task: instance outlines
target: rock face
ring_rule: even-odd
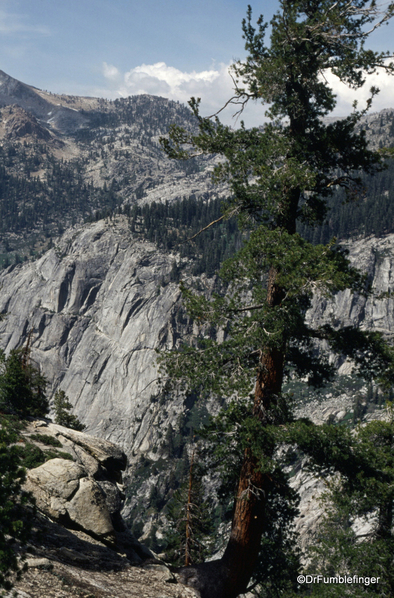
[[[326,300],[315,296],[312,309],[308,313],[308,320],[318,322],[323,324],[327,322],[345,325],[359,325],[362,329],[379,331],[391,338],[394,334],[394,302],[390,295],[394,288],[394,235],[388,235],[379,239],[372,237],[368,239],[362,239],[348,243],[347,246],[350,252],[349,257],[353,265],[362,272],[367,274],[377,295],[388,293],[386,297],[377,298],[353,297],[349,291],[338,293],[333,300]]]
[[[133,451],[149,451],[159,424],[159,406],[150,402],[156,391],[157,370],[155,348],[172,347],[182,325],[178,284],[168,282],[175,256],[160,254],[153,244],[134,240],[129,233],[126,220],[122,217],[115,225],[109,225],[101,221],[66,233],[58,244],[35,263],[21,266],[0,275],[0,312],[9,314],[0,325],[0,346],[8,351],[21,345],[32,329],[32,359],[39,363],[52,386],[50,392],[60,386],[69,397],[78,416],[92,435],[116,442],[132,459]],[[178,414],[182,406],[182,401],[172,408]]]
[[[53,119],[56,119],[56,124],[59,131],[64,133],[76,130],[86,122],[86,118],[74,110],[56,103],[49,101],[40,91],[13,78],[0,70],[0,106],[17,105],[21,107],[32,114],[37,118],[47,120],[48,114],[52,114]],[[67,120],[67,123],[63,122]]]
[[[172,348],[180,337],[189,331],[189,324],[181,308],[178,285],[169,281],[175,256],[158,253],[155,245],[132,238],[125,217],[119,217],[114,223],[101,221],[67,231],[57,244],[38,261],[10,268],[0,275],[0,313],[7,312],[7,316],[0,324],[0,346],[8,351],[23,344],[32,328],[32,359],[39,363],[51,384],[50,394],[59,387],[65,391],[73,404],[75,413],[86,426],[88,433],[118,444],[128,456],[131,466],[144,454],[154,461],[162,457],[158,447],[170,424],[175,429],[178,417],[184,410],[183,397],[174,397],[164,405],[155,400],[158,374],[155,349]],[[330,301],[316,297],[308,316],[309,320],[317,322],[336,321],[381,331],[390,336],[394,333],[393,300],[389,296],[378,298],[355,298],[345,291]],[[378,293],[389,293],[394,284],[394,235],[379,239],[368,239],[354,242],[350,247],[350,257],[360,269],[366,271]],[[77,464],[85,469],[87,475],[73,478],[81,490],[73,505],[84,497],[94,495],[97,484],[105,494],[115,513],[119,505],[119,497],[105,481],[98,479],[95,468],[104,465],[106,458],[97,444],[86,450],[78,442],[74,449]],[[305,490],[305,522],[315,508],[313,498],[317,493],[312,487]],[[327,406],[327,415],[339,416],[342,406],[336,401]],[[339,364],[341,373],[349,373],[352,367],[347,362]],[[68,518],[77,517],[72,506],[64,506]],[[68,431],[66,440],[71,442],[80,437],[78,433]],[[322,405],[315,405],[316,417],[322,414]],[[104,525],[99,534],[110,533]],[[306,484],[297,478],[295,485]]]
[[[3,112],[3,118],[5,121],[5,136],[8,140],[12,140],[14,141],[23,138],[33,138],[44,141],[49,141],[51,137],[50,133],[44,127],[40,125],[35,117],[17,106],[11,106],[8,111],[4,109]]]
[[[177,284],[168,282],[175,256],[160,254],[153,244],[132,238],[125,218],[119,217],[116,223],[99,222],[67,231],[56,246],[37,261],[9,269],[0,275],[0,313],[7,312],[7,316],[0,324],[0,346],[8,351],[23,344],[32,329],[32,358],[40,364],[51,385],[50,394],[59,387],[65,391],[75,408],[75,412],[91,434],[117,443],[132,461],[137,453],[148,453],[153,460],[156,456],[151,452],[159,433],[175,422],[183,406],[181,398],[166,406],[166,416],[160,405],[150,400],[157,390],[156,348],[171,347],[189,328],[180,305],[180,292]],[[309,320],[323,322],[335,319],[346,324],[353,323],[391,335],[394,331],[393,298],[376,299],[354,298],[346,291],[338,294],[334,300],[316,299],[308,315]],[[392,235],[382,239],[362,240],[351,245],[351,257],[360,268],[367,271],[377,292],[386,292],[393,287],[394,239]],[[343,364],[342,368],[345,372],[349,364]]]

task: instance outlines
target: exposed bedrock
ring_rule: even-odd
[[[103,221],[67,231],[58,244],[37,261],[10,269],[0,275],[0,312],[7,312],[7,316],[0,324],[0,346],[7,351],[22,345],[32,329],[32,359],[39,363],[50,384],[49,394],[59,387],[66,392],[75,408],[75,412],[90,434],[116,442],[132,458],[133,453],[149,451],[158,422],[158,406],[150,402],[157,389],[156,348],[172,347],[186,325],[181,310],[178,284],[168,282],[175,257],[159,253],[153,244],[135,239],[130,235],[126,218],[119,218],[116,224],[108,224]],[[169,417],[175,421],[183,406],[181,399],[169,407]]]

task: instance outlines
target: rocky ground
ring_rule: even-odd
[[[48,459],[43,463],[28,470],[24,488],[32,493],[37,509],[31,537],[27,546],[18,546],[21,562],[27,563],[28,569],[15,584],[16,595],[20,598],[64,598],[77,596],[85,598],[133,598],[185,598],[196,595],[179,584],[176,576],[150,551],[138,542],[126,527],[120,513],[123,495],[122,472],[126,464],[126,455],[112,443],[49,422],[42,419],[29,422],[20,433],[18,445],[40,448],[41,460]],[[8,598],[15,596],[10,592]]]
[[[33,537],[25,555],[28,569],[20,581],[14,585],[18,598],[69,598],[74,597],[89,598],[187,598],[196,596],[194,591],[179,584],[175,575],[167,567],[152,559],[146,559],[142,566],[133,566],[125,553],[117,552],[99,541],[80,531],[68,530],[44,517],[40,514],[36,521]],[[13,593],[9,593],[7,598],[11,598]]]

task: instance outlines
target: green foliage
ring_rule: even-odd
[[[47,152],[45,146],[38,144],[31,153],[27,154],[23,147],[14,144],[12,149],[6,145],[0,148],[0,229],[2,233],[24,234],[32,238],[37,235],[37,230],[50,230],[53,235],[61,234],[65,221],[64,214],[73,214],[78,217],[90,215],[92,208],[99,208],[104,205],[112,209],[120,203],[116,188],[102,190],[83,180],[80,172],[83,166],[83,161],[76,160],[64,163]],[[44,180],[36,176],[18,175],[21,166],[27,171],[46,170],[46,176]],[[19,201],[23,196],[23,204]],[[16,173],[15,166],[19,166]]]
[[[393,362],[393,356],[380,335],[327,325],[316,331],[306,324],[305,317],[313,292],[320,291],[327,295],[349,288],[355,293],[367,293],[365,278],[350,265],[345,253],[333,243],[315,246],[296,234],[296,222],[313,224],[324,220],[328,200],[337,188],[352,198],[362,188],[361,173],[374,174],[385,167],[380,153],[369,150],[364,131],[356,128],[364,112],[355,110],[349,117],[327,124],[321,119],[335,107],[335,96],[327,81],[321,79],[321,71],[330,67],[343,82],[356,88],[363,86],[363,72],[382,66],[391,73],[394,67],[385,65],[386,54],[364,50],[364,24],[380,18],[373,6],[364,10],[365,1],[358,4],[354,11],[341,2],[333,7],[323,0],[310,6],[302,0],[295,3],[283,2],[279,13],[272,20],[271,45],[266,47],[264,40],[266,25],[260,17],[257,31],[252,25],[251,8],[243,25],[248,59],[233,66],[237,82],[236,95],[239,100],[257,99],[271,104],[267,114],[272,121],[261,128],[232,130],[228,127],[199,116],[199,101],[192,99],[190,105],[199,121],[199,132],[196,136],[175,126],[169,138],[161,141],[169,156],[187,160],[194,151],[221,154],[225,159],[214,169],[215,180],[228,182],[233,193],[227,203],[227,214],[239,213],[244,226],[251,228],[250,238],[236,256],[222,266],[221,275],[227,283],[226,293],[209,300],[183,288],[189,313],[197,322],[206,323],[192,347],[185,346],[165,358],[169,379],[185,379],[189,389],[203,388],[223,397],[235,392],[246,397],[265,350],[282,351],[289,373],[309,378],[311,384],[320,385],[334,373],[321,344],[316,354],[316,341],[325,341],[328,349],[356,360],[361,375],[393,378],[392,367],[388,371],[385,364]],[[214,334],[207,333],[208,325],[225,330],[225,341],[218,344]],[[318,24],[329,15],[328,31]],[[382,18],[387,21],[393,11],[390,6]]]
[[[146,204],[142,206],[133,206],[130,210],[128,205],[124,211],[128,216],[132,232],[156,243],[159,248],[165,251],[174,251],[179,252],[181,260],[180,266],[175,263],[170,277],[170,281],[178,281],[183,269],[197,276],[205,272],[208,276],[214,275],[219,268],[222,261],[233,254],[242,246],[244,237],[235,220],[224,219],[212,226],[202,234],[198,235],[199,231],[222,217],[221,202],[218,198],[209,198],[208,194],[199,200],[192,194],[190,197],[172,202]],[[183,257],[192,260],[192,264],[182,264]]]
[[[19,456],[24,467],[28,469],[32,469],[38,467],[43,464],[47,460],[44,452],[39,447],[32,443],[27,442],[23,445],[17,446],[17,452]]]
[[[47,445],[58,447],[62,447],[62,445],[60,441],[56,438],[52,436],[44,434],[31,434],[30,437],[32,439]]]
[[[6,359],[4,353],[0,351],[0,409],[5,413],[10,414],[14,414],[21,418],[29,416],[38,417],[43,417],[47,413],[49,408],[45,393],[46,381],[45,377],[41,375],[39,370],[29,360],[26,349],[20,350],[12,350]]]
[[[326,243],[334,237],[340,240],[373,235],[379,237],[394,232],[394,214],[393,187],[394,161],[390,159],[386,161],[387,166],[386,170],[373,176],[360,174],[363,189],[360,193],[360,197],[347,201],[344,191],[336,190],[328,202],[329,212],[323,224],[312,227],[299,222],[296,229],[304,238],[313,243]],[[391,145],[394,140],[390,139]]]
[[[45,459],[45,461],[56,458],[59,458],[72,461],[74,460],[71,454],[67,452],[49,449],[44,451]]]
[[[387,597],[392,596],[393,574],[392,558],[394,546],[393,541],[372,540],[360,541],[351,526],[352,518],[346,510],[337,508],[325,502],[326,514],[315,539],[316,545],[310,549],[311,563],[306,572],[315,575],[317,571],[326,578],[345,574],[365,578],[375,577],[379,579],[377,584],[366,585],[362,583],[353,583],[346,586],[346,596],[364,597],[369,595]],[[334,583],[330,584],[313,584],[308,595],[331,598],[344,596],[344,587]]]
[[[327,466],[332,473],[335,469],[337,473],[327,478],[328,491],[323,495],[323,504],[326,510],[325,517],[309,553],[311,560],[308,570],[328,576],[348,574],[364,577],[380,577],[379,584],[365,587],[357,584],[347,588],[347,595],[352,596],[376,595],[381,596],[392,596],[394,589],[394,572],[393,561],[394,539],[393,533],[394,467],[393,453],[394,443],[394,424],[392,417],[387,421],[375,421],[356,428],[353,434],[342,427],[324,426],[308,432],[300,426],[295,438],[292,431],[290,437],[299,441],[299,445],[311,459],[311,468]],[[312,594],[318,596],[343,596],[336,585],[314,584]],[[370,530],[367,536],[357,537],[354,527],[355,523],[363,525]],[[299,424],[293,424],[294,432]]]
[[[86,426],[80,422],[78,417],[68,412],[72,409],[72,405],[64,391],[59,389],[55,394],[54,397],[55,423],[78,431],[83,431]]]
[[[32,443],[26,442],[23,444],[17,444],[16,451],[20,459],[22,466],[28,469],[32,469],[38,467],[50,459],[59,458],[70,460],[74,460],[70,454],[63,451],[59,451],[52,449],[44,450]]]
[[[22,490],[22,485],[25,479],[25,472],[21,464],[20,456],[15,443],[18,438],[6,418],[2,417],[0,423],[0,587],[9,590],[12,586],[9,578],[12,573],[20,574],[23,569],[18,562],[15,547],[16,542],[24,542],[28,539],[31,527],[31,512],[26,509],[32,506],[31,496]]]
[[[308,379],[310,384],[317,386],[332,378],[334,371],[328,360],[330,350],[355,360],[358,373],[365,378],[374,378],[389,386],[394,381],[393,352],[380,333],[371,333],[348,327],[338,329],[328,323],[318,329],[308,326],[305,321],[305,313],[311,304],[312,292],[318,290],[326,295],[349,287],[360,294],[366,293],[365,278],[349,264],[345,253],[332,244],[325,246],[312,246],[296,234],[290,235],[284,231],[268,231],[258,228],[235,257],[225,262],[220,272],[227,284],[225,294],[215,294],[211,300],[181,285],[188,313],[200,326],[200,334],[191,346],[185,346],[164,356],[165,368],[170,380],[183,379],[189,390],[202,388],[223,397],[236,392],[241,396],[248,396],[253,378],[261,358],[259,347],[276,348],[286,347],[286,374]],[[267,272],[270,268],[276,271],[277,284],[287,291],[281,303],[273,307],[267,300]],[[209,333],[209,326],[214,331],[220,328],[225,329],[225,339],[218,344],[215,332]],[[321,344],[317,355],[315,341],[326,341],[326,351]]]

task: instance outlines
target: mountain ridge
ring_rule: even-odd
[[[188,108],[170,100],[154,96],[143,95],[113,100],[51,94],[20,82],[1,71],[0,82],[0,266],[41,255],[66,228],[103,214],[138,205],[147,205],[153,202],[173,202],[192,195],[203,202],[226,197],[228,187],[212,185],[211,173],[219,158],[213,156],[201,156],[186,162],[180,162],[168,159],[161,149],[158,138],[167,134],[169,126],[175,123],[191,131],[197,122]],[[394,134],[394,110],[387,109],[380,112],[363,116],[361,120],[372,147],[393,146]]]

